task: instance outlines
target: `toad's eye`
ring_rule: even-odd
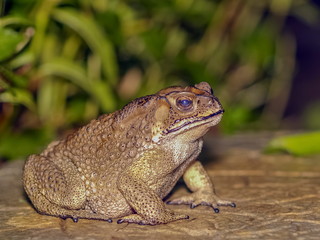
[[[178,107],[183,108],[181,109],[186,109],[186,110],[191,108],[192,106],[192,100],[185,98],[181,98],[177,100],[177,103]]]

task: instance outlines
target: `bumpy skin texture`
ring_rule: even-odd
[[[193,193],[187,196],[167,202],[171,204],[190,204],[192,208],[199,205],[207,205],[218,211],[217,206],[222,205],[236,206],[233,203],[219,199],[215,194],[213,184],[200,162],[196,160],[201,150],[203,142],[202,137],[210,128],[219,122],[223,114],[223,110],[217,98],[213,94],[210,85],[203,82],[194,86],[186,87],[172,87],[162,90],[155,94],[136,99],[120,110],[113,113],[104,115],[86,125],[64,139],[51,143],[40,155],[32,155],[26,160],[23,179],[25,189],[34,206],[39,213],[65,218],[70,217],[76,221],[80,218],[97,219],[110,221],[114,218],[119,218],[118,223],[123,222],[154,225],[188,218],[188,216],[177,214],[167,208],[162,200],[172,189],[178,180],[182,176],[187,185]]]

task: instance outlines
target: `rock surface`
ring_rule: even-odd
[[[299,158],[284,154],[269,155],[263,154],[262,147],[268,141],[270,134],[249,134],[215,139],[210,135],[206,137],[206,145],[201,157],[207,170],[215,183],[217,193],[236,202],[238,208],[220,207],[220,214],[215,214],[209,207],[201,206],[191,210],[188,206],[167,206],[179,213],[189,215],[190,219],[157,226],[143,226],[132,224],[120,224],[101,221],[80,219],[76,224],[70,219],[65,220],[36,213],[28,201],[23,191],[21,179],[23,161],[17,161],[3,165],[0,171],[0,232],[0,239],[112,239],[116,240],[125,239],[222,239],[319,239],[320,233],[320,157]],[[187,192],[186,188],[181,181],[174,189],[170,198],[174,198]]]

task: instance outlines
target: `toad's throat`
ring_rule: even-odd
[[[175,132],[191,124],[193,124],[199,122],[204,121],[211,118],[224,113],[224,110],[222,109],[218,111],[207,116],[206,116],[189,121],[188,121],[181,125],[175,128],[165,130],[164,132],[165,134]]]

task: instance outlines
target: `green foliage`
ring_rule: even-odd
[[[47,132],[42,130],[38,131],[31,130],[25,132],[22,134],[13,134],[9,132],[2,132],[0,139],[1,144],[0,145],[0,153],[3,158],[12,159],[16,159],[30,155],[38,152],[42,150],[43,145],[49,143],[52,137],[52,133]]]
[[[307,133],[291,135],[282,137],[278,137],[272,140],[269,144],[266,149],[266,151],[271,153],[276,152],[284,152],[291,153],[291,154],[299,156],[304,155],[311,155],[320,154],[320,132],[310,132],[312,133]]]
[[[179,0],[96,0],[92,1],[82,0],[27,1],[9,0],[4,2],[0,22],[0,135],[5,136],[0,139],[0,157],[12,158],[17,156],[7,154],[13,147],[9,144],[15,142],[20,146],[25,143],[18,141],[19,133],[26,140],[30,131],[49,133],[46,138],[37,137],[39,141],[31,141],[27,144],[43,145],[60,130],[83,124],[103,112],[111,112],[121,107],[133,98],[153,93],[166,86],[184,84],[192,84],[205,81],[210,83],[226,109],[222,129],[229,133],[253,127],[273,127],[279,125],[283,110],[273,111],[273,105],[282,106],[281,102],[275,104],[274,100],[288,90],[295,63],[287,64],[286,59],[295,53],[294,39],[281,34],[283,21],[288,13],[304,16],[311,4],[298,1],[283,1]],[[287,98],[281,98],[284,103]],[[303,5],[303,12],[299,11]],[[28,145],[28,149],[35,149]]]
[[[19,43],[23,40],[23,36],[20,34],[10,29],[2,28],[0,28],[0,62],[3,61],[9,57],[10,57],[16,53]]]

